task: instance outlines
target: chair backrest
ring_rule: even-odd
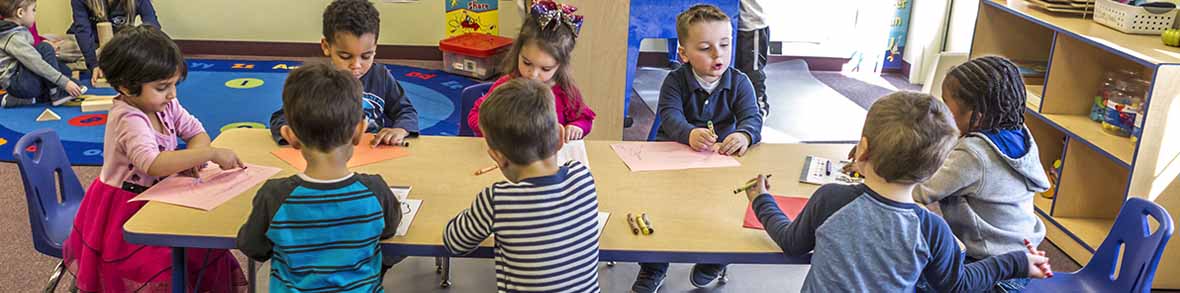
[[[1086,266],[1077,273],[1079,277],[1095,280],[1109,281],[1113,283],[1111,288],[1121,292],[1149,292],[1155,272],[1165,247],[1173,232],[1173,222],[1168,212],[1158,205],[1145,199],[1132,197],[1124,203],[1109,233]],[[1153,232],[1150,227],[1148,217],[1152,218],[1159,224]],[[1115,278],[1116,264],[1120,264],[1117,277]],[[1119,259],[1121,249],[1123,258]]]
[[[471,110],[473,109],[475,101],[486,94],[493,83],[487,82],[469,86],[463,89],[461,93],[460,110],[461,115],[459,129],[459,136],[474,136],[474,132],[467,123],[468,122],[467,118]]]
[[[34,246],[37,251],[50,256],[61,257],[61,246],[70,232],[77,206],[81,201],[84,191],[72,168],[57,134],[52,129],[42,129],[25,134],[14,147],[13,156],[19,169],[26,196]]]

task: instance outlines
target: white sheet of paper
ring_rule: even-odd
[[[604,212],[600,211],[599,210],[597,219],[598,221],[597,227],[600,237],[608,218],[609,220],[610,213],[608,212]]]
[[[563,164],[569,161],[574,160],[579,161],[588,168],[590,168],[588,156],[584,140],[574,140],[563,145],[563,146],[556,155],[558,164]]]
[[[844,166],[852,162],[845,160],[834,160],[826,158],[814,156],[808,156],[805,161],[799,181],[805,183],[820,185],[833,183],[844,184],[856,184],[864,181],[858,178],[854,178],[842,172]]]
[[[412,186],[390,186],[391,190],[399,202],[403,202],[407,200],[409,194],[412,189]]]
[[[418,199],[406,199],[400,207],[403,214],[395,236],[405,236],[422,204],[422,200]]]

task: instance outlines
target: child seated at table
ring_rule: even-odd
[[[493,184],[478,194],[470,208],[464,210],[446,225],[443,242],[448,251],[456,255],[468,254],[495,231],[496,288],[501,292],[599,292],[597,265],[599,257],[598,202],[594,179],[586,166],[575,160],[559,165],[555,155],[562,145],[562,127],[556,116],[553,93],[550,87],[538,81],[518,78],[508,81],[493,91],[484,104],[478,122],[489,148],[488,153],[508,180]]]
[[[311,64],[292,71],[286,81],[283,91],[283,108],[289,123],[280,129],[282,137],[300,151],[307,164],[306,171],[289,177],[267,181],[253,198],[253,210],[237,235],[237,247],[250,258],[259,262],[272,259],[270,288],[286,288],[292,291],[319,290],[381,292],[384,273],[393,263],[384,257],[378,241],[394,236],[402,215],[399,202],[380,175],[359,174],[348,170],[347,164],[366,127],[363,117],[361,82],[346,72],[325,64]]]
[[[914,203],[912,195],[916,186],[935,174],[954,145],[959,133],[946,106],[929,95],[911,92],[898,92],[887,96],[873,104],[868,113],[862,137],[855,151],[855,161],[865,178],[865,183],[857,185],[828,184],[817,189],[794,222],[786,217],[769,193],[769,186],[764,176],[758,176],[746,193],[758,218],[770,236],[782,249],[786,255],[799,256],[813,252],[811,268],[803,284],[803,292],[913,292],[921,277],[937,292],[975,292],[989,290],[997,281],[1013,278],[1044,278],[1052,275],[1045,253],[1026,243],[1023,251],[1012,251],[967,264],[949,226],[942,218]]]

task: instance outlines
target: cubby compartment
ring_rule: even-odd
[[[975,36],[970,53],[972,58],[993,55],[1002,56],[1020,63],[1031,62],[1048,62],[1053,45],[1054,31],[1028,20],[1003,11],[998,8],[985,5],[980,9],[976,24]],[[1026,78],[1026,89],[1029,94],[1027,103],[1034,111],[1041,98],[1045,79]]]
[[[1054,128],[1031,114],[1025,114],[1025,121],[1030,133],[1038,147],[1039,153],[1038,153],[1043,169],[1047,172],[1052,170],[1054,161],[1062,159],[1063,150],[1068,136],[1063,132]],[[1042,194],[1037,194],[1034,199],[1035,206],[1043,213],[1047,215],[1051,212],[1052,208],[1053,199],[1042,196]],[[1048,195],[1054,195],[1059,182],[1058,180],[1053,183],[1054,188],[1044,193]]]
[[[1120,208],[1125,200],[1125,194],[1128,184],[1129,170],[1121,167],[1078,140],[1070,139],[1065,151],[1060,181],[1051,218],[1091,248],[1096,248],[1107,235]]]

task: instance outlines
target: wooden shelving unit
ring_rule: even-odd
[[[1033,7],[1022,0],[982,0],[970,56],[1000,55],[1015,60],[1048,61],[1049,69],[1043,83],[1025,85],[1030,95],[1026,110],[1026,123],[1039,146],[1041,161],[1048,171],[1059,158],[1063,163],[1053,199],[1038,197],[1033,201],[1038,215],[1048,227],[1047,238],[1083,266],[1106,237],[1121,206],[1128,196],[1150,199],[1170,210],[1174,222],[1180,222],[1180,163],[1180,115],[1170,118],[1168,112],[1180,106],[1180,49],[1163,45],[1158,36],[1124,34],[1095,22],[1072,15],[1050,13]],[[1147,107],[1142,136],[1137,140],[1109,134],[1087,116],[1105,72],[1130,69],[1151,80],[1151,91],[1146,101]],[[1180,279],[1163,277],[1180,275],[1180,245],[1172,244],[1166,249],[1153,283],[1156,289],[1180,289]]]

